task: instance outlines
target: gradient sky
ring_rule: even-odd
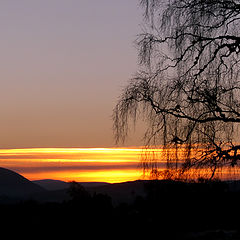
[[[35,1],[29,0],[2,0],[0,6],[0,27],[1,31],[0,46],[0,79],[1,83],[0,94],[0,107],[1,111],[0,126],[0,148],[53,147],[114,147],[111,118],[112,110],[123,87],[137,70],[137,51],[134,46],[133,42],[141,31],[142,11],[138,5],[138,0],[44,0]],[[123,146],[141,145],[140,134],[132,137]]]

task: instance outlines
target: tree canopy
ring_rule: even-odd
[[[164,154],[160,157],[167,161],[167,169],[175,169],[177,173],[182,174],[192,169],[210,169],[208,177],[212,178],[218,169],[226,166],[233,167],[237,166],[240,159],[239,131],[238,126],[240,122],[240,80],[239,76],[240,28],[240,0],[186,0],[182,1],[174,0],[141,0],[140,3],[144,10],[145,29],[138,37],[136,41],[139,54],[139,70],[124,89],[115,107],[113,116],[116,141],[124,141],[129,131],[129,123],[136,120],[142,115],[148,124],[144,138],[146,146],[163,146]],[[152,175],[159,175],[159,163],[162,159],[155,159],[143,161],[143,169],[149,169]]]

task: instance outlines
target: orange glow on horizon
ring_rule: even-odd
[[[162,149],[126,148],[28,148],[24,149],[0,149],[0,156],[1,162],[0,167],[6,168],[15,171],[30,180],[49,179],[53,179],[67,181],[92,182],[97,182],[95,181],[113,183],[143,179],[143,170],[140,166],[140,163],[143,157],[150,160],[156,160],[160,166],[160,170],[166,169],[165,161],[159,161],[162,156]],[[222,180],[229,177],[229,170],[223,169],[218,174]],[[240,175],[240,169],[233,169],[234,174],[238,179]]]
[[[111,183],[135,180],[142,178],[142,172],[139,168],[140,159],[143,152],[143,148],[28,148],[24,149],[0,149],[1,167],[7,168],[17,172],[30,180],[45,179],[55,179],[67,181],[102,181]]]
[[[70,181],[85,182],[102,182],[115,183],[128,181],[132,181],[136,180],[141,179],[141,174],[139,171],[133,170],[117,170],[107,171],[109,170],[101,171],[97,170],[93,171],[77,171],[73,170],[66,173],[65,173],[61,171],[57,171],[49,172],[49,175],[44,172],[41,172],[36,175],[36,173],[29,173],[23,174],[27,179],[32,180],[49,179],[53,179],[60,180],[68,182]],[[48,177],[46,179],[46,176],[50,176]]]

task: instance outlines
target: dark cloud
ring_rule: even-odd
[[[132,169],[134,170],[139,168],[138,164],[130,164],[124,165],[120,164],[116,165],[117,164],[111,165],[104,165],[106,166],[101,165],[97,165],[93,164],[95,165],[87,165],[79,166],[81,165],[75,166],[65,166],[57,167],[59,166],[41,167],[16,167],[10,168],[13,170],[19,172],[26,173],[30,173],[49,172],[53,172],[60,171],[58,172],[71,171],[78,171],[76,170],[83,171],[90,171],[107,170],[111,171],[112,170],[121,170]]]

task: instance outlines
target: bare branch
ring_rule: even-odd
[[[240,120],[240,81],[239,76],[240,30],[240,0],[186,0],[182,1],[174,0],[167,1],[163,0],[141,0],[140,4],[145,9],[144,16],[149,31],[140,35],[137,41],[141,68],[146,70],[140,72],[128,84],[114,110],[114,128],[117,141],[124,140],[127,135],[130,120],[136,121],[139,115],[143,116],[149,124],[145,137],[147,145],[156,144],[162,145],[166,152],[173,148],[177,149],[184,148],[186,152],[186,157],[179,157],[177,152],[175,156],[165,154],[167,161],[171,162],[167,166],[178,166],[171,163],[182,158],[182,166],[185,170],[192,166],[196,168],[209,167],[212,171],[211,178],[215,173],[217,168],[224,165],[236,166],[240,159],[240,148],[237,142],[239,141],[237,131]],[[153,172],[157,173],[157,169],[152,168]]]

